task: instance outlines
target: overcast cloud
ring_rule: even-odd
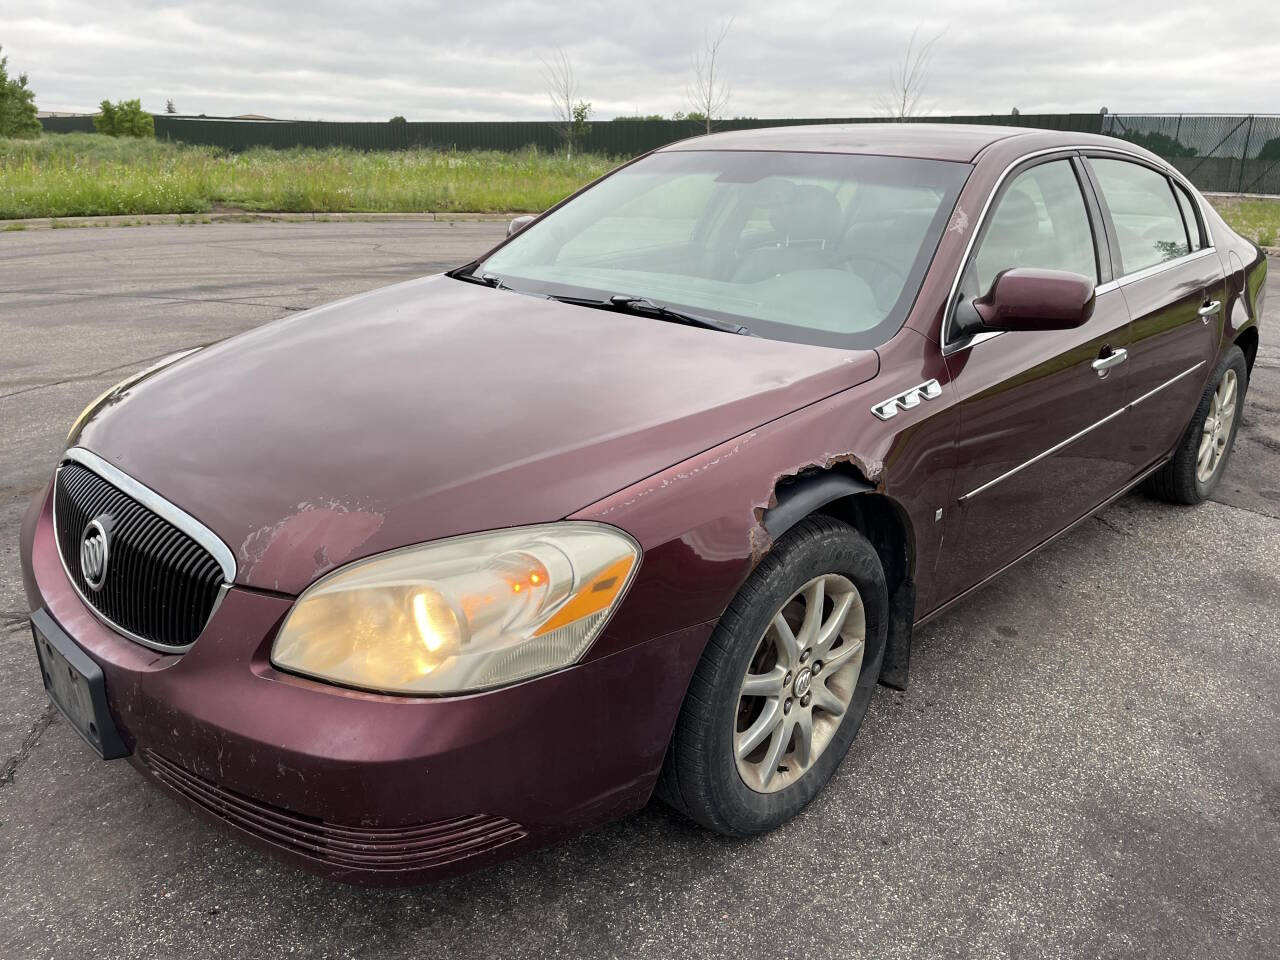
[[[1280,2],[1273,0],[1180,3],[1176,0],[1096,0],[1024,5],[986,0],[921,3],[914,0],[804,0],[797,2],[665,0],[640,4],[492,0],[479,3],[299,0],[272,3],[202,2],[172,5],[134,0],[4,1],[0,38],[12,70],[28,72],[42,110],[84,110],[104,99],[141,97],[144,107],[159,112],[171,97],[181,113],[256,114],[302,119],[381,120],[400,113],[412,120],[549,118],[550,108],[539,77],[539,58],[560,45],[569,55],[596,118],[687,109],[684,95],[691,54],[706,28],[731,15],[736,19],[723,51],[724,71],[733,88],[729,114],[762,117],[872,115],[888,74],[917,24],[923,37],[938,33],[924,104],[928,113],[1095,111],[1105,105],[1114,112],[1274,112],[1280,109]]]

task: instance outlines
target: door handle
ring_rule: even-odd
[[[1206,301],[1202,306],[1198,308],[1198,314],[1207,325],[1209,318],[1217,314],[1221,308],[1221,302],[1217,300]]]
[[[1127,360],[1127,349],[1120,348],[1113,350],[1104,356],[1100,356],[1092,362],[1093,369],[1098,372],[1100,377],[1105,377],[1110,369],[1123,363]]]

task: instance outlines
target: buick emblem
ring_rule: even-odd
[[[810,690],[812,683],[812,672],[807,668],[799,673],[793,686],[795,696],[803,698]]]
[[[103,586],[108,568],[110,537],[110,516],[104,515],[94,519],[86,526],[81,538],[80,558],[82,573],[88,586],[97,592]]]

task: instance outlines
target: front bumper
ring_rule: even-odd
[[[270,643],[293,602],[287,597],[233,587],[194,646],[183,655],[158,653],[124,638],[100,622],[77,596],[58,558],[47,494],[34,504],[24,524],[21,553],[27,596],[33,610],[43,608],[104,673],[109,709],[135,767],[198,814],[261,848],[314,872],[350,881],[386,885],[416,883],[464,872],[576,833],[641,807],[652,791],[689,677],[713,626],[707,623],[626,647],[618,652],[501,690],[450,698],[406,698],[354,692],[279,672],[269,662]]]

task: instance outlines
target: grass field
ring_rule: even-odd
[[[1276,246],[1280,240],[1280,198],[1239,198],[1215,197],[1210,200],[1221,214],[1237,231],[1264,246]]]
[[[489,152],[459,153],[425,150],[373,153],[336,149],[255,150],[234,154],[210,148],[85,134],[63,134],[27,141],[0,139],[0,219],[122,214],[199,213],[218,205],[257,211],[310,212],[534,212],[545,209],[619,162],[598,156],[563,157],[531,152],[511,153]]]
[[[616,159],[587,155],[571,159],[546,153],[454,152],[427,150],[370,153],[341,149],[253,150],[236,154],[205,147],[86,134],[63,134],[27,141],[0,139],[0,219],[124,214],[203,213],[217,206],[270,212],[538,212],[619,163]],[[1280,199],[1214,198],[1214,202],[1233,227],[1264,245],[1275,245],[1280,234]]]

